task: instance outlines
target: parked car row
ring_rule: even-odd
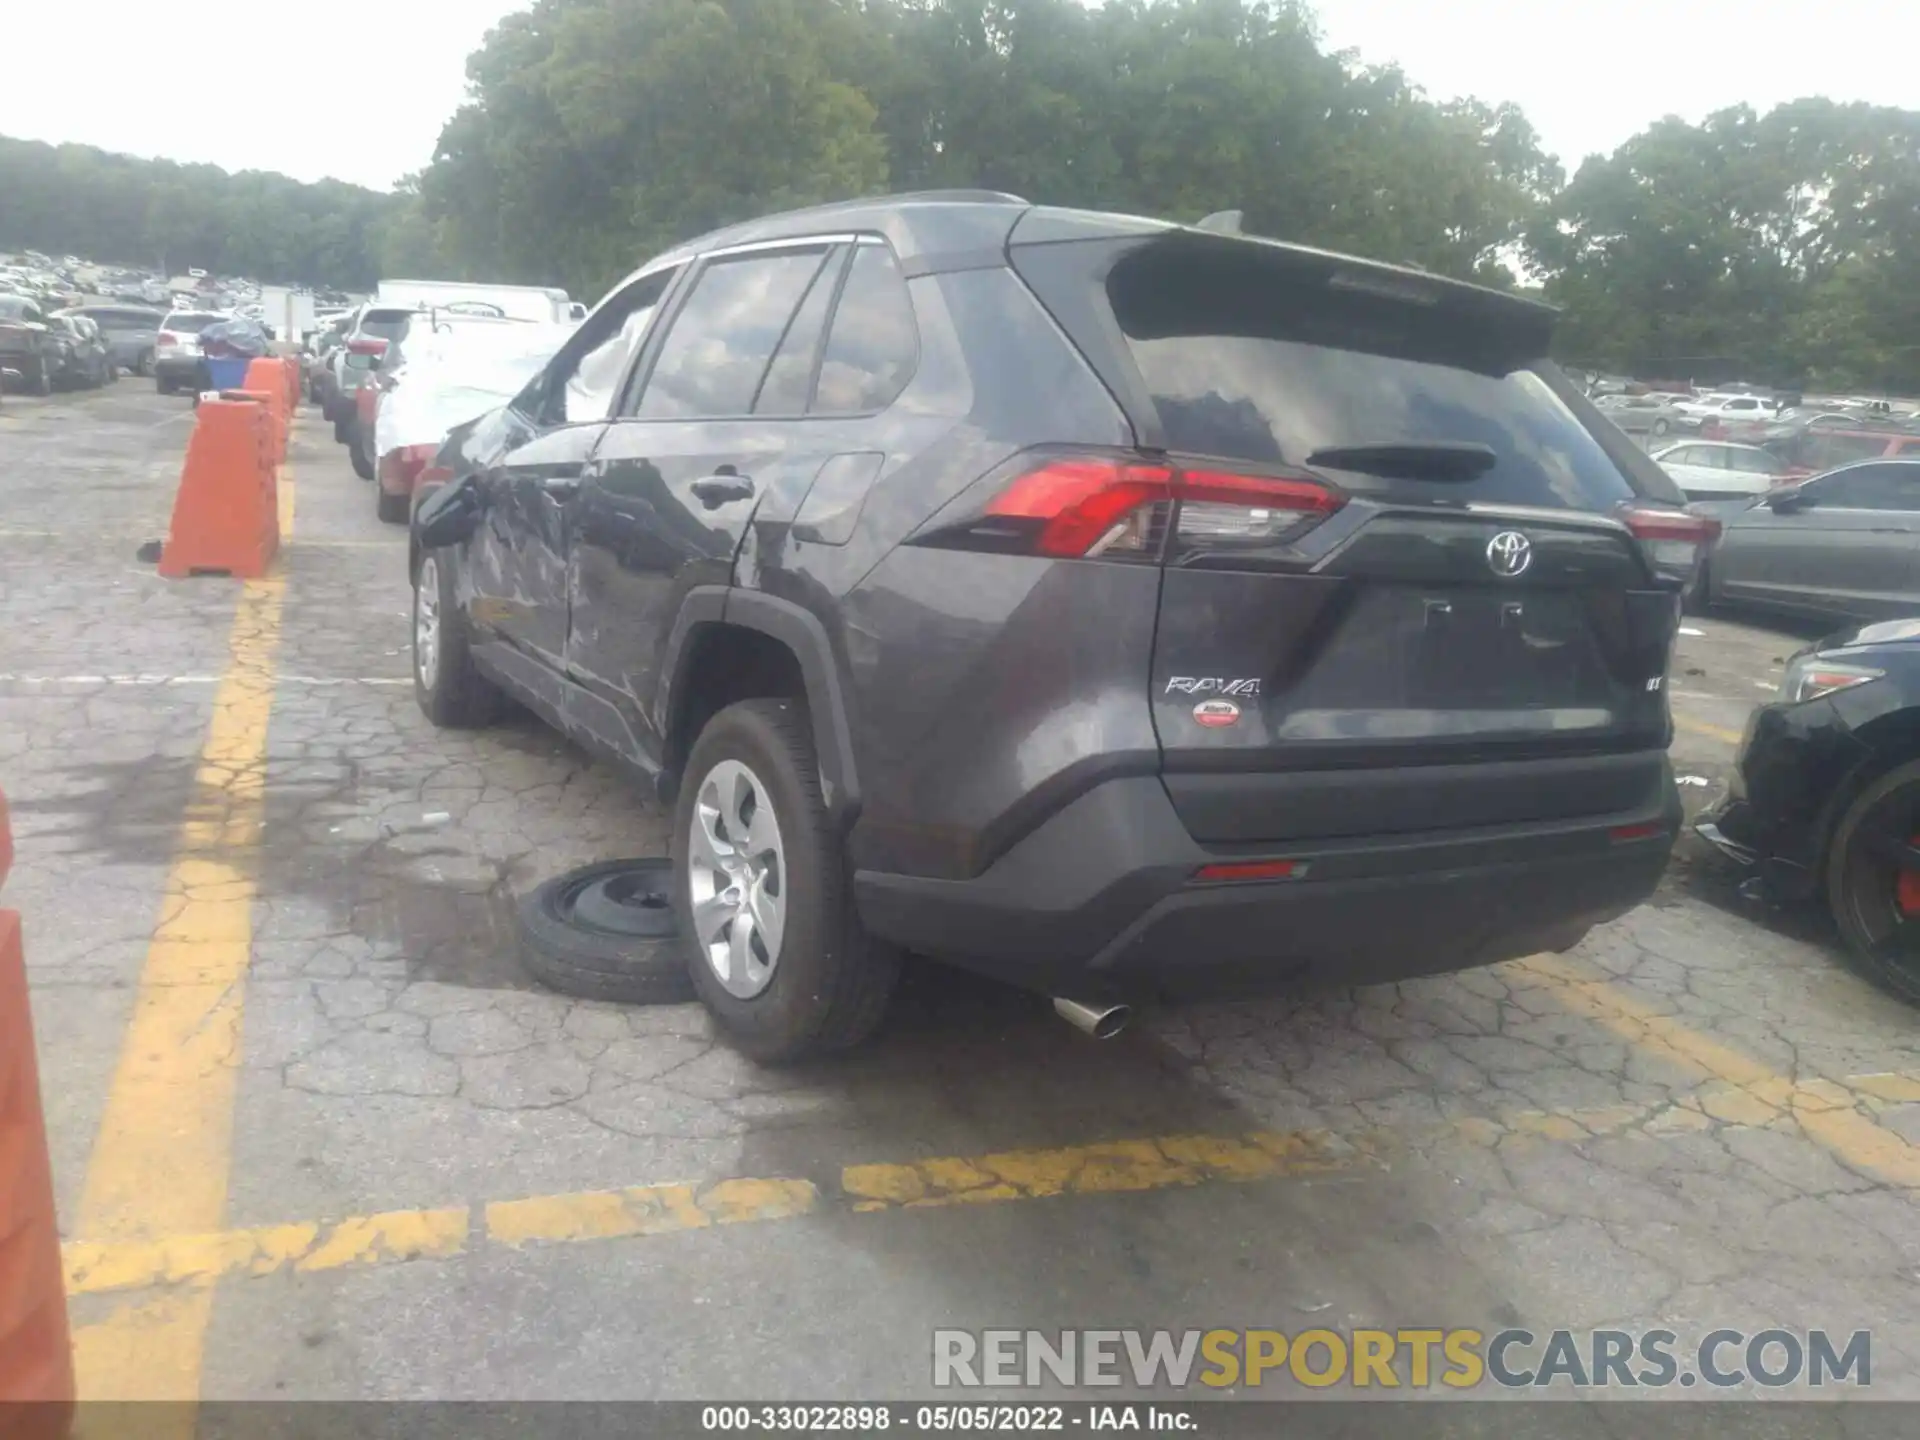
[[[119,369],[107,338],[93,318],[82,312],[44,312],[36,302],[22,295],[0,294],[0,380],[43,396],[58,388],[94,388],[118,379]]]
[[[336,318],[314,334],[302,352],[307,395],[333,423],[335,439],[347,446],[354,471],[363,479],[376,481],[376,512],[383,521],[406,523],[417,487],[432,477],[430,462],[450,429],[508,400],[558,349],[572,329],[564,292],[528,291],[538,305],[527,319],[508,316],[497,292],[521,288],[406,282],[420,298],[414,307],[374,301]]]

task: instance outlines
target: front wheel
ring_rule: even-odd
[[[1652,427],[1652,433],[1657,437],[1666,436],[1671,428],[1669,421],[1664,418],[1655,418]]]
[[[1920,760],[1896,768],[1867,787],[1850,806],[1836,828],[1828,856],[1826,884],[1829,907],[1850,954],[1868,976],[1911,1003],[1920,1003]]]
[[[499,716],[503,696],[473,665],[465,620],[457,604],[451,558],[444,553],[429,553],[421,560],[415,579],[413,615],[413,665],[416,700],[431,723],[444,728],[476,728],[490,723]]]
[[[809,719],[797,700],[756,698],[727,706],[708,723],[691,749],[676,804],[674,900],[693,983],[710,1011],[742,1051],[765,1063],[794,1061],[850,1048],[869,1036],[881,1022],[899,972],[900,952],[866,934],[853,907],[848,864],[823,805]]]

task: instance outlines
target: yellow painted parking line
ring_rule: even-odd
[[[245,584],[230,633],[228,666],[214,697],[211,720],[120,1056],[87,1170],[75,1227],[81,1240],[99,1243],[150,1243],[164,1236],[216,1232],[224,1221],[244,987],[250,956],[257,847],[264,816],[266,744],[285,583],[276,575]],[[212,1290],[202,1287],[130,1307],[74,1333],[81,1399],[196,1399]]]
[[[1361,1152],[1326,1132],[1256,1133],[1241,1137],[1185,1135],[1053,1149],[1004,1152],[973,1158],[935,1158],[900,1164],[850,1166],[842,1175],[843,1188],[857,1211],[999,1202],[1071,1194],[1108,1193],[1194,1186],[1210,1180],[1243,1181],[1342,1168]]]
[[[1653,1054],[1721,1084],[1698,1097],[1702,1111],[1711,1118],[1746,1125],[1767,1125],[1787,1118],[1849,1168],[1902,1188],[1920,1188],[1920,1149],[1870,1116],[1868,1099],[1898,1099],[1908,1082],[1902,1077],[1874,1076],[1850,1083],[1817,1078],[1801,1080],[1779,1074],[1756,1059],[1689,1028],[1669,1014],[1563,957],[1542,955],[1512,964],[1511,971],[1551,984],[1556,1001],[1569,1011],[1593,1020],[1634,1044],[1641,1052]]]
[[[670,1233],[716,1225],[791,1218],[812,1212],[818,1200],[818,1189],[807,1180],[736,1178],[701,1187],[677,1184],[537,1197],[491,1203],[484,1208],[487,1238],[513,1247],[538,1242],[561,1243]]]
[[[76,1240],[63,1247],[68,1292],[75,1296],[168,1287],[204,1288],[224,1277],[316,1272],[456,1256],[480,1244],[517,1248],[667,1235],[722,1226],[796,1219],[828,1209],[864,1213],[955,1204],[1190,1187],[1212,1182],[1242,1182],[1332,1171],[1368,1158],[1373,1149],[1316,1131],[1235,1136],[1179,1135],[1074,1147],[845,1167],[831,1201],[808,1179],[736,1177],[703,1184],[676,1183],[529,1197],[433,1209],[118,1240]]]
[[[276,477],[277,519],[280,539],[284,542],[291,540],[294,534],[296,485],[294,469],[290,461],[279,466]]]

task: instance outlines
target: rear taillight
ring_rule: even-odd
[[[939,527],[919,542],[941,546],[1073,558],[1159,558],[1171,533],[1177,543],[1191,548],[1276,543],[1291,540],[1346,503],[1341,493],[1312,478],[1265,476],[1185,466],[1163,460],[1109,455],[1024,456],[976,517]]]
[[[180,343],[180,337],[173,332],[162,330],[157,334],[157,347],[162,348],[168,348],[176,346]]]
[[[354,337],[347,342],[347,349],[350,354],[365,356],[383,356],[388,347],[388,340],[377,337]]]
[[[411,489],[427,477],[431,463],[439,450],[435,443],[400,447],[382,456],[381,465],[386,478],[405,488]]]
[[[1628,505],[1616,512],[1637,540],[1656,576],[1684,585],[1692,581],[1701,560],[1721,533],[1721,523],[1715,518],[1686,511],[1645,505]]]
[[[1701,433],[1702,438],[1713,440],[1724,440],[1727,436],[1727,426],[1723,421],[1717,418],[1707,418],[1702,422]]]

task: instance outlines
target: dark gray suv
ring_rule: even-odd
[[[416,690],[436,724],[480,724],[507,694],[653,783],[674,806],[675,902],[696,988],[743,1049],[774,1060],[850,1045],[876,1025],[904,953],[934,956],[1084,1005],[1398,979],[1565,947],[1653,892],[1679,823],[1664,680],[1680,597],[1714,524],[1681,511],[1667,481],[1546,359],[1553,311],[1527,300],[1375,262],[1150,220],[1034,206],[1010,196],[968,192],[884,198],[775,216],[704,237],[658,258],[616,288],[513,403],[452,431],[414,528]]]

